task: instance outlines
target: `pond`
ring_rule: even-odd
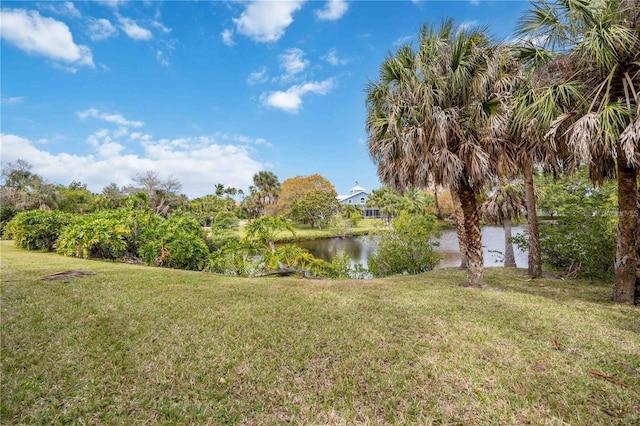
[[[368,256],[377,251],[377,242],[368,237],[359,237],[337,238],[295,242],[295,244],[310,251],[315,257],[330,261],[336,253],[343,251],[348,255],[353,264],[362,264],[366,269]],[[503,266],[504,238],[504,231],[502,227],[484,226],[482,230],[485,266]],[[443,231],[440,240],[440,246],[436,249],[444,256],[437,267],[441,268],[448,267],[455,267],[460,265],[460,256],[457,235],[455,229],[448,229]],[[527,253],[521,251],[514,246],[515,259],[518,267],[528,267]],[[524,231],[526,226],[514,226],[512,232],[513,236]]]

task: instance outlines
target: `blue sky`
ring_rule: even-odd
[[[216,182],[246,190],[259,170],[273,171],[281,182],[291,177],[318,173],[331,181],[341,195],[357,182],[369,190],[381,186],[366,148],[364,91],[368,81],[377,79],[378,68],[387,53],[413,40],[423,23],[438,23],[447,16],[464,26],[487,26],[496,40],[512,40],[516,21],[529,4],[523,1],[328,1],[87,1],[75,2],[3,1],[0,21],[1,47],[1,162],[25,159],[34,165],[34,171],[54,183],[66,184],[78,179],[96,193],[113,181],[120,186],[130,183],[135,174],[151,170],[178,179],[189,198],[212,193]]]

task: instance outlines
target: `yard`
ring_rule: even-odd
[[[551,278],[529,281],[521,270],[486,269],[484,291],[457,286],[466,279],[465,271],[437,270],[421,275],[362,281],[331,281],[273,278],[251,279],[63,257],[55,254],[26,252],[3,240],[1,248],[1,424],[61,424],[166,423],[189,424],[523,424],[638,424],[640,420],[640,308],[611,304],[609,284]],[[91,271],[95,276],[44,281],[37,278],[65,270]]]

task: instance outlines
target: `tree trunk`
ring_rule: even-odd
[[[635,297],[635,304],[640,306],[640,243],[637,243],[636,248],[636,274]],[[637,213],[637,234],[639,240],[640,238],[640,182],[638,188]]]
[[[466,179],[460,179],[457,190],[464,217],[465,239],[467,255],[468,286],[478,288],[482,288],[483,270],[484,264],[483,257],[481,228],[478,214],[474,189],[470,185]]]
[[[638,241],[638,194],[637,171],[629,166],[623,150],[618,145],[617,156],[618,202],[618,225],[617,246],[615,262],[615,279],[613,295],[613,301],[617,303],[634,304],[637,284]]]
[[[461,263],[459,267],[462,270],[466,270],[468,262],[464,222],[464,215],[458,194],[457,190],[450,190],[454,211],[456,226],[457,235],[459,244],[459,248],[461,260]]]
[[[528,273],[531,278],[538,278],[542,276],[542,265],[538,223],[537,216],[537,209],[535,195],[535,190],[533,178],[533,161],[527,154],[523,162],[524,182],[528,227],[529,240],[528,263]]]
[[[517,267],[514,253],[513,245],[510,240],[512,236],[512,227],[510,218],[505,218],[503,225],[504,230],[505,234],[505,254],[504,267]]]
[[[438,189],[436,185],[434,188],[434,199],[436,211],[436,215],[438,219],[438,220],[442,220],[443,218],[441,210],[439,203],[438,194]]]

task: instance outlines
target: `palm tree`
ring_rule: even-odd
[[[367,92],[368,117],[366,122],[369,153],[377,167],[379,177],[383,183],[399,189],[410,187],[428,188],[431,183],[449,188],[457,193],[463,212],[469,286],[481,287],[483,271],[482,239],[476,201],[476,194],[486,178],[513,167],[513,159],[506,136],[508,110],[506,104],[508,91],[511,85],[504,67],[504,50],[492,43],[483,29],[470,30],[454,26],[453,21],[448,19],[437,28],[425,25],[420,34],[417,52],[408,45],[398,49],[396,53],[388,56],[381,66],[379,80],[368,85]]]
[[[520,40],[520,44],[513,47],[514,58],[520,65],[516,78],[511,106],[510,125],[511,139],[518,152],[516,157],[523,175],[526,206],[528,212],[533,212],[527,215],[529,240],[528,261],[528,272],[531,279],[542,276],[542,264],[537,215],[536,194],[534,183],[535,165],[541,165],[543,173],[552,173],[571,172],[576,166],[575,158],[563,141],[552,142],[544,137],[554,119],[560,115],[571,110],[573,104],[581,98],[579,87],[572,81],[567,82],[563,73],[559,73],[554,59],[558,57],[556,53],[543,49],[529,41]]]
[[[262,215],[266,214],[266,205],[275,204],[277,201],[278,194],[280,190],[280,183],[276,175],[269,171],[261,171],[253,176],[253,181],[256,188],[255,194],[257,197],[257,202],[262,208]]]
[[[578,163],[588,164],[592,181],[599,183],[608,178],[617,178],[619,207],[618,218],[618,238],[615,265],[615,282],[613,296],[615,302],[632,304],[640,299],[640,278],[637,273],[639,261],[638,224],[640,213],[638,193],[638,172],[640,168],[640,0],[604,0],[598,1],[577,0],[537,1],[521,21],[521,33],[542,40],[546,46],[565,53],[551,63],[571,81],[582,87],[583,102],[577,103],[572,111],[556,116],[546,136],[549,141],[566,143]]]
[[[517,184],[513,184],[499,185],[491,191],[487,200],[483,202],[479,209],[482,220],[494,224],[499,224],[503,226],[505,233],[505,256],[504,267],[516,267],[513,245],[511,242],[512,234],[512,230],[511,221],[527,214],[523,185]]]

